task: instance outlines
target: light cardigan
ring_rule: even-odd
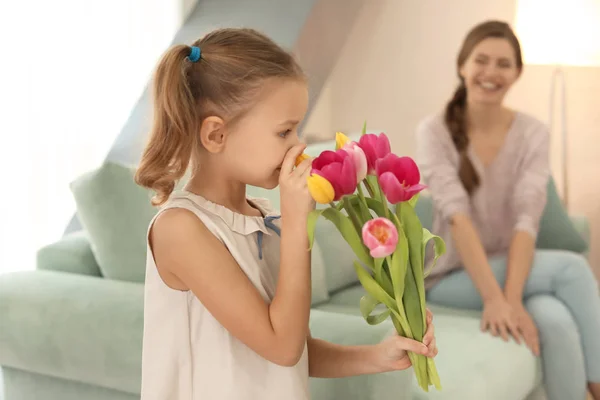
[[[524,113],[516,112],[503,145],[490,165],[485,167],[470,146],[466,151],[480,178],[480,185],[470,198],[458,177],[459,155],[441,114],[428,117],[419,124],[416,136],[417,149],[416,160],[421,172],[421,177],[432,197],[434,205],[433,233],[443,238],[447,248],[445,255],[440,258],[426,280],[426,288],[430,288],[447,274],[463,266],[453,241],[450,223],[452,216],[458,213],[464,213],[470,216],[487,255],[491,256],[507,253],[514,231],[526,231],[536,239],[540,220],[546,201],[546,189],[550,174],[549,159],[549,131],[542,122]],[[431,265],[432,251],[427,252],[427,269]]]

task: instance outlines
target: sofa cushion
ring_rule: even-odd
[[[585,253],[588,249],[588,243],[586,235],[587,225],[586,220],[579,217],[569,216],[558,195],[554,179],[550,177],[547,187],[547,202],[540,221],[539,233],[537,239],[536,247],[542,249],[557,249],[571,251],[579,253]],[[421,195],[417,203],[415,209],[425,228],[431,230],[433,223],[433,205],[431,196],[425,195]]]
[[[150,202],[150,192],[134,183],[134,168],[108,162],[99,168],[80,177],[70,185],[77,207],[77,213],[82,225],[89,236],[93,252],[104,277],[113,279],[137,282],[143,282],[145,277],[146,251],[146,235],[148,226],[156,211]]]
[[[27,271],[3,275],[0,280],[0,365],[26,371],[132,393],[139,393],[141,377],[141,365],[144,285],[137,283],[120,281],[63,272],[47,271]]]
[[[61,240],[47,245],[41,248],[37,253],[37,269],[44,270],[51,270],[75,273],[84,275],[101,276],[101,273],[93,253],[91,247],[87,233],[82,230],[65,235]]]
[[[576,229],[558,195],[554,179],[550,178],[547,189],[547,202],[540,223],[539,233],[537,239],[537,247],[543,249],[557,249],[583,253],[588,250],[588,244]]]
[[[430,304],[429,307],[434,314],[434,322],[439,353],[435,360],[443,389],[439,392],[432,388],[428,394],[419,388],[415,377],[413,381],[413,399],[481,399],[492,400],[523,399],[541,383],[541,366],[537,360],[524,345],[518,345],[513,341],[507,342],[480,331],[480,312],[457,310]],[[318,307],[321,310],[360,315],[359,302],[365,292],[360,284],[331,295],[329,303]]]

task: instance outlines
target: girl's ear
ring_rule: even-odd
[[[223,150],[226,140],[226,132],[224,120],[222,118],[215,116],[209,116],[203,120],[200,129],[200,140],[203,148],[212,153],[219,153]]]

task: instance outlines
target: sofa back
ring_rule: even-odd
[[[109,163],[105,163],[98,169],[82,176],[74,182],[71,187],[76,201],[78,214],[84,226],[84,231],[69,235],[59,242],[45,247],[38,252],[38,269],[55,269],[91,275],[100,275],[105,278],[138,282],[144,282],[146,254],[146,236],[148,224],[157,211],[150,203],[151,193],[135,184],[133,177],[134,171],[132,167]],[[313,289],[315,301],[324,301],[327,294],[357,283],[353,262],[355,258],[352,250],[331,222],[320,217],[316,227],[313,257]],[[558,197],[553,179],[549,179],[548,188],[548,197],[541,223],[537,247],[569,250],[581,253],[586,252],[589,229],[586,218],[568,216]],[[417,213],[426,229],[432,230],[434,205],[430,197],[423,193],[417,203]],[[279,189],[269,190],[248,186],[248,196],[268,198],[276,209],[280,208]],[[315,157],[326,149],[335,149],[335,140],[330,140],[309,145],[305,153]]]

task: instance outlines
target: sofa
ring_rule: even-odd
[[[133,184],[132,167],[107,163],[74,181],[71,187],[83,229],[66,235],[58,241],[38,250],[36,270],[0,275],[0,362],[4,383],[4,400],[131,400],[139,398],[142,333],[146,228],[155,210],[149,206],[149,193]],[[427,394],[417,386],[412,370],[340,379],[310,379],[312,400],[346,399],[367,400],[443,399],[460,400],[480,399],[495,400],[542,398],[540,364],[524,346],[508,343],[479,331],[479,312],[457,310],[430,304],[434,316],[439,352],[436,360],[443,387],[442,391],[430,390]],[[312,255],[313,294],[310,326],[313,336],[343,344],[375,344],[394,332],[390,320],[375,326],[368,325],[360,315],[359,300],[364,293],[352,266],[353,254],[331,223],[321,219],[317,225],[315,246]],[[589,237],[589,227],[585,218],[566,215],[551,181],[538,247],[564,248],[585,253]],[[417,211],[425,226],[431,227],[433,206],[428,196],[422,196],[417,205]],[[278,192],[249,187],[249,195],[267,197],[278,207]],[[307,153],[315,155],[324,149],[335,147],[331,140],[309,146]]]

